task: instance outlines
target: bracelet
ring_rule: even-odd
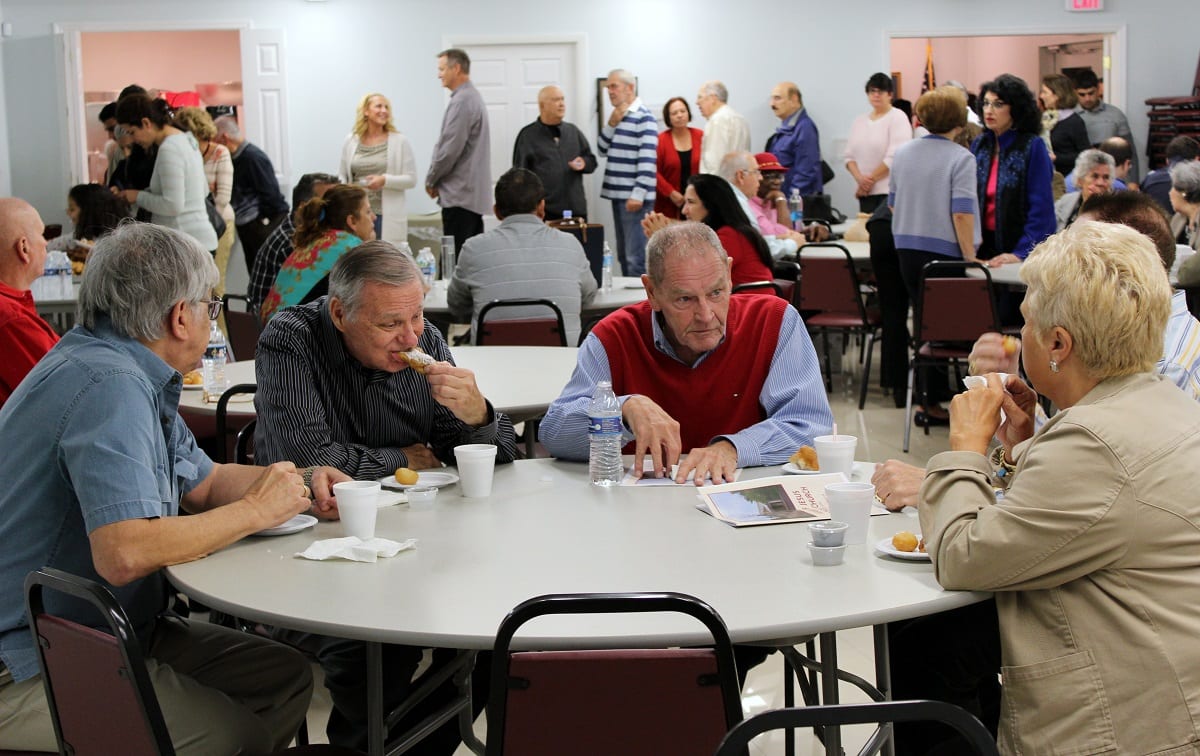
[[[1016,464],[1008,462],[1005,458],[1005,449],[1003,445],[995,447],[990,456],[990,461],[996,470],[996,476],[999,478],[1004,478],[1015,472]]]
[[[777,202],[788,202],[787,198],[783,197],[779,197],[774,200]]]
[[[315,494],[312,489],[312,479],[315,468],[311,467],[301,469],[302,480],[308,491],[310,499],[315,500]]]

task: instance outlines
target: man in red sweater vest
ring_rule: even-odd
[[[675,223],[653,234],[647,247],[646,302],[620,309],[596,325],[581,347],[575,373],[542,422],[540,438],[550,452],[559,458],[585,460],[588,455],[588,404],[598,382],[609,379],[622,405],[628,452],[634,453],[634,471],[642,471],[644,458],[651,457],[656,476],[671,470],[684,451],[688,454],[677,470],[676,482],[684,482],[693,470],[696,484],[731,481],[737,467],[783,463],[800,446],[829,431],[833,421],[813,346],[796,311],[783,298],[755,296],[731,297],[730,262],[713,230],[699,223]]]
[[[42,275],[47,255],[47,243],[43,237],[44,225],[37,211],[29,203],[17,198],[0,198],[0,354],[5,356],[0,362],[0,406],[4,403],[32,368],[58,340],[57,334],[37,313],[30,289],[34,281]]]

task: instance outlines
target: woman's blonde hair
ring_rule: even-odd
[[[368,127],[368,116],[367,111],[371,98],[380,97],[388,107],[388,120],[384,127],[385,132],[397,132],[393,119],[394,113],[389,99],[380,93],[368,93],[361,98],[356,110],[356,118],[353,131],[356,137],[361,138],[366,134]]]
[[[1082,220],[1038,245],[1021,266],[1020,277],[1029,286],[1025,298],[1026,319],[1039,340],[1057,325],[1072,334],[1074,354],[1092,378],[1098,379],[1151,371],[1162,354],[1163,335],[1171,308],[1171,288],[1151,239],[1127,226]]]
[[[182,107],[175,112],[174,122],[176,127],[191,134],[201,141],[211,141],[217,135],[217,129],[211,116],[205,109],[198,107]]]

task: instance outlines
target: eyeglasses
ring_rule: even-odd
[[[215,321],[219,316],[223,307],[223,300],[219,299],[214,299],[210,300],[203,300],[199,303],[206,304],[209,319]]]
[[[1001,100],[985,100],[982,103],[982,109],[992,109],[994,110],[1008,107],[1008,103]]]

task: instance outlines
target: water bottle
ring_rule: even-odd
[[[603,245],[602,268],[602,278],[601,287],[604,292],[609,293],[613,292],[613,257],[611,248],[607,240]]]
[[[624,472],[621,454],[623,428],[621,406],[613,391],[611,381],[600,381],[588,407],[589,423],[589,471],[592,484],[600,486],[613,486],[619,484]]]
[[[74,290],[72,280],[72,268],[70,259],[66,252],[61,250],[48,253],[48,260],[54,272],[54,282],[50,288],[55,292],[55,298],[67,300],[74,298]]]
[[[441,279],[448,282],[453,277],[456,266],[456,257],[454,247],[453,237],[444,237],[443,240],[441,254]]]
[[[436,273],[436,261],[429,247],[423,247],[417,255],[416,260],[417,265],[421,272],[426,286],[428,287],[432,286]]]
[[[217,321],[211,321],[210,326],[209,342],[202,359],[203,388],[206,396],[211,397],[214,401],[229,388],[225,370],[228,354],[225,336],[218,326]]]
[[[570,227],[575,225],[573,217],[573,212],[570,210],[563,210],[562,215],[562,225]]]
[[[788,201],[791,221],[794,230],[804,232],[803,213],[803,200],[798,188],[793,188]]]

